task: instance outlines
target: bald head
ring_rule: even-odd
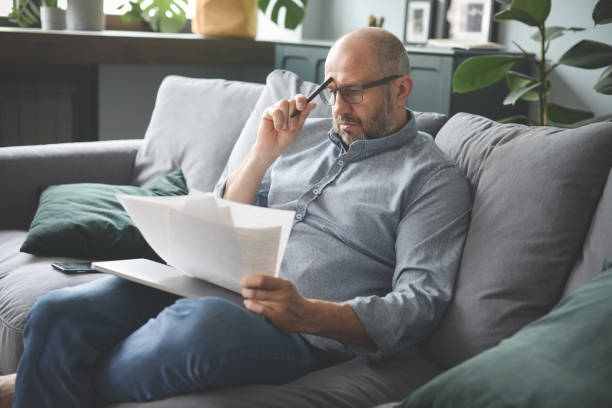
[[[328,55],[328,59],[335,58],[345,55],[350,58],[363,64],[368,64],[374,72],[381,76],[398,75],[410,75],[410,65],[408,55],[401,41],[392,34],[382,28],[366,27],[351,32],[339,38],[332,47]]]

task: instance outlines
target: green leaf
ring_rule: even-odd
[[[278,21],[280,9],[284,7],[286,11],[284,28],[293,30],[302,22],[305,14],[305,8],[307,4],[307,0],[302,0],[301,3],[296,0],[276,0],[271,13],[270,18],[275,24],[279,25]],[[261,10],[265,14],[270,4],[270,0],[259,0],[258,5]]]
[[[155,0],[142,10],[142,17],[150,26],[153,31],[166,32],[172,33],[181,31],[184,27],[187,21],[186,14],[187,4],[186,0]]]
[[[578,27],[571,27],[567,28],[558,26],[545,27],[545,42],[548,43],[553,40],[562,36],[565,31],[574,31],[572,32],[584,31],[584,28]],[[540,43],[541,37],[539,29],[537,32],[533,34],[530,38]]]
[[[506,97],[503,102],[504,105],[515,105],[517,101],[523,97],[524,95],[534,91],[540,88],[540,83],[536,82],[523,87],[519,87],[511,90],[511,91]]]
[[[544,24],[550,12],[551,6],[551,0],[513,0],[509,9],[497,13],[494,17],[494,21],[517,20],[531,26],[539,26]]]
[[[471,57],[462,62],[455,71],[453,77],[453,88],[454,92],[461,93],[473,91],[493,84],[501,80],[512,65],[523,59],[523,57],[496,55],[494,56],[481,56]]]
[[[547,106],[547,112],[549,120],[555,123],[562,124],[571,124],[583,121],[594,117],[593,112],[564,107],[554,103],[549,103]]]
[[[592,17],[595,24],[607,24],[612,22],[612,1],[608,0],[599,0],[595,6],[593,10]]]
[[[604,43],[588,40],[582,40],[563,54],[559,60],[560,65],[561,64],[588,69],[599,68],[612,64],[612,46]]]
[[[610,95],[612,95],[612,65],[610,65],[601,75],[594,87],[594,90],[599,93]]]

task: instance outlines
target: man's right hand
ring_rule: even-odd
[[[293,100],[282,100],[278,102],[264,111],[257,135],[257,139],[253,147],[257,155],[271,163],[286,150],[290,147],[301,130],[307,117],[316,106],[315,102],[306,103],[306,97],[299,93]],[[289,116],[297,109],[300,113],[292,118]]]

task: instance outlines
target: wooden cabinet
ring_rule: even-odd
[[[413,110],[439,112],[450,116],[458,112],[469,112],[489,117],[493,119],[499,119],[519,114],[526,114],[526,104],[520,103],[515,107],[501,105],[508,92],[505,83],[501,82],[493,86],[478,91],[462,94],[452,93],[452,75],[457,66],[469,56],[482,55],[487,52],[466,51],[447,49],[429,49],[413,47],[408,47],[411,65],[411,74],[416,84],[407,105]],[[275,66],[295,72],[303,79],[314,82],[322,82],[324,78],[324,68],[325,60],[331,44],[323,42],[313,42],[300,44],[282,43],[276,45]]]

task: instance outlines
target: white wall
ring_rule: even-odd
[[[303,39],[312,39],[334,40],[344,34],[358,28],[367,26],[369,15],[372,14],[378,18],[384,15],[385,19],[383,27],[394,34],[400,39],[403,35],[403,30],[405,7],[405,0],[309,0],[304,23]]]
[[[557,61],[561,55],[579,41],[583,39],[589,39],[606,43],[612,43],[612,24],[602,25],[594,27],[591,15],[596,0],[553,0],[551,13],[547,21],[547,26],[574,26],[586,28],[586,31],[575,33],[569,32],[562,37],[553,41],[547,54],[549,61]],[[552,88],[550,96],[551,101],[569,107],[593,111],[597,116],[612,113],[612,96],[597,93],[592,89],[603,69],[589,70],[565,66],[560,66],[551,74]],[[498,41],[506,45],[510,50],[519,51],[511,41],[515,41],[529,52],[539,53],[538,43],[528,38],[537,30],[517,22],[506,22],[499,25]]]

